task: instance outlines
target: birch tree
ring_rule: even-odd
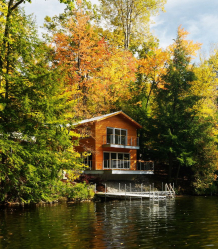
[[[123,44],[124,49],[128,49],[134,37],[140,39],[141,41],[145,40],[145,37],[148,36],[150,19],[151,15],[156,15],[160,10],[164,10],[164,5],[166,2],[166,0],[100,0],[101,6],[100,11],[103,17],[111,26],[116,35],[120,35],[118,34],[121,33],[121,37]]]

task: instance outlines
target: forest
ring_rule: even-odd
[[[160,48],[158,39],[150,31],[150,17],[162,12],[167,0],[99,0],[99,6],[93,5],[88,0],[58,0],[66,4],[65,12],[57,16],[45,18],[43,38],[39,36],[34,17],[25,14],[21,4],[30,4],[31,0],[0,0],[0,202],[21,202],[28,203],[54,199],[58,191],[60,195],[71,194],[69,190],[60,180],[62,170],[73,170],[72,178],[76,177],[84,166],[78,153],[74,149],[77,141],[72,142],[71,137],[80,137],[72,129],[73,125],[80,120],[122,110],[144,127],[139,131],[140,143],[140,152],[145,160],[151,160],[167,169],[169,183],[173,180],[176,184],[181,173],[189,177],[191,190],[195,194],[216,193],[217,189],[216,181],[218,172],[217,121],[217,73],[218,67],[217,50],[213,50],[207,60],[202,56],[198,64],[192,62],[202,45],[188,39],[188,33],[180,25],[171,44],[167,49]],[[83,184],[76,191],[85,192]]]

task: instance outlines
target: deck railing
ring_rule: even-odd
[[[140,184],[129,183],[129,185],[125,183],[121,185],[119,182],[117,187],[113,184],[111,188],[109,184],[105,184],[104,191],[105,192],[98,192],[95,184],[95,192],[100,198],[102,197],[107,198],[105,197],[114,198],[119,198],[117,199],[124,198],[130,198],[128,199],[135,198],[142,198],[140,199],[147,198],[152,199],[153,201],[161,199],[171,198],[175,198],[175,196],[174,185],[169,184],[169,185],[165,184],[165,190],[163,189],[163,185],[161,191],[154,188],[154,184],[150,185],[151,186]]]
[[[139,138],[137,137],[131,137],[123,135],[105,135],[107,136],[103,136],[103,144],[111,144],[116,145],[133,146],[139,146]]]
[[[114,159],[112,160],[103,160],[103,165],[104,169],[130,169],[131,160],[124,160]]]
[[[123,160],[116,159],[112,160],[103,160],[103,165],[104,169],[130,169],[130,166],[135,169],[137,170],[141,170],[152,171],[154,170],[154,162],[152,161],[146,161],[138,160],[140,161],[132,160]]]
[[[149,170],[153,171],[154,169],[154,162],[152,161],[144,161],[140,160],[138,161],[137,162],[137,170]]]
[[[147,161],[137,160],[139,161],[133,160],[129,160],[114,159],[110,160],[103,160],[103,165],[102,169],[108,170],[106,169],[130,170],[130,168],[133,168],[137,170],[148,171],[154,171],[154,162],[152,161]],[[85,170],[92,170],[93,162],[94,161],[90,160],[88,161],[84,161],[83,163],[88,166]]]

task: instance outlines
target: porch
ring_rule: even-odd
[[[131,136],[131,137],[126,135],[118,134],[109,134],[105,136],[103,136],[103,142],[102,147],[105,148],[118,148],[135,149],[139,149],[139,138],[137,137]],[[122,130],[119,132],[121,133],[124,131]],[[117,128],[115,131],[115,133],[117,129],[118,130]]]
[[[90,174],[123,174],[127,175],[130,174],[134,175],[149,174],[154,174],[154,163],[153,161],[131,160],[125,160],[114,159],[110,160],[103,160],[102,165],[102,170],[93,170],[93,164],[96,162],[90,161],[83,162],[89,167],[83,171],[85,172],[83,173]],[[130,169],[130,165],[134,167],[135,171]]]

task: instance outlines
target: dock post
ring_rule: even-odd
[[[125,201],[126,199],[126,183],[125,185]]]
[[[131,200],[131,182],[130,184],[130,202]]]
[[[142,198],[143,186],[143,182],[141,185],[141,201],[142,203]]]
[[[96,182],[95,184],[95,195],[96,193]]]
[[[150,200],[151,196],[151,185],[150,185],[149,198]]]
[[[163,181],[162,183],[162,192],[163,190]]]
[[[104,200],[106,201],[106,194],[107,184],[105,182],[104,188],[105,186],[104,193],[104,197],[105,199]]]
[[[119,193],[120,191],[120,182],[119,184]]]

